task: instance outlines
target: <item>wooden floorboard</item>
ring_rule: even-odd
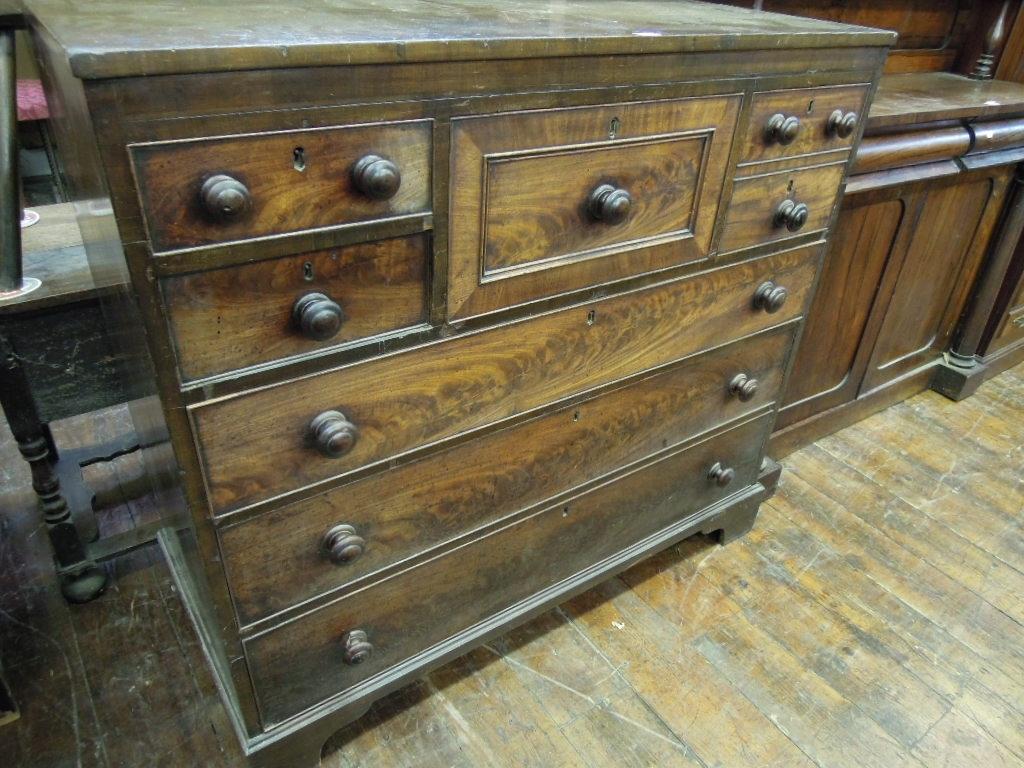
[[[960,404],[926,392],[788,456],[777,495],[765,504],[753,532],[725,548],[695,536],[379,702],[367,716],[330,739],[322,763],[325,768],[396,766],[544,766],[827,768],[995,768],[1024,765],[1024,365],[1000,375]],[[27,768],[245,765],[166,567],[155,548],[141,550],[107,564],[113,585],[96,603],[70,607],[59,597],[28,480],[9,434],[0,434],[0,655],[23,716],[0,730],[0,764]],[[118,498],[118,487],[140,471],[137,458],[127,455],[110,466],[89,468],[89,479],[109,501],[100,524],[111,532],[154,517],[146,501]],[[58,424],[57,440],[64,444],[110,439],[127,424],[123,410]]]

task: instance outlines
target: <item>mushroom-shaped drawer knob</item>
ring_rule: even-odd
[[[797,117],[776,113],[769,118],[765,125],[765,141],[770,144],[775,143],[787,145],[793,142],[798,135],[801,125],[800,121]]]
[[[729,385],[729,392],[742,402],[750,401],[755,395],[758,389],[759,383],[757,379],[751,377],[744,373],[738,373],[731,381]]]
[[[807,205],[790,199],[785,199],[777,207],[774,214],[773,222],[776,227],[784,227],[791,232],[795,232],[799,230],[806,224],[809,214],[809,209]]]
[[[829,116],[826,126],[826,132],[831,136],[835,136],[841,138],[848,138],[853,132],[856,127],[858,120],[858,116],[856,112],[848,112],[844,113],[841,109],[836,109]]]
[[[292,317],[297,327],[306,338],[316,341],[324,341],[333,337],[340,329],[345,318],[343,310],[339,304],[323,293],[313,292],[300,297],[293,306]]]
[[[343,650],[343,659],[345,663],[350,666],[355,666],[361,664],[369,659],[372,655],[374,651],[373,645],[369,642],[365,631],[358,629],[347,632],[342,638]]]
[[[340,524],[332,527],[324,535],[322,539],[322,548],[332,562],[338,565],[342,565],[352,562],[361,556],[365,549],[365,540],[357,534],[355,528],[348,524]]]
[[[323,455],[333,458],[342,456],[352,449],[358,437],[358,428],[340,411],[329,410],[318,415],[310,422],[309,431],[315,446]]]
[[[756,309],[760,309],[770,314],[777,312],[785,303],[788,297],[788,291],[785,287],[779,286],[771,281],[766,281],[759,286],[755,292],[753,300],[753,304]]]
[[[225,222],[237,219],[243,215],[251,208],[252,202],[249,190],[242,182],[226,174],[219,174],[209,177],[203,184],[200,191],[200,197],[204,208],[213,217],[221,221]]]
[[[393,162],[375,154],[368,154],[359,159],[352,168],[351,176],[354,186],[365,196],[375,200],[384,200],[392,198],[398,191],[401,185],[401,175],[399,167]]]
[[[724,487],[729,485],[735,478],[735,470],[719,462],[715,462],[715,464],[709,469],[707,477],[712,482],[719,487]]]
[[[611,184],[601,184],[590,193],[587,200],[587,211],[593,219],[612,225],[622,223],[628,217],[632,204],[631,194],[625,189],[617,187]]]

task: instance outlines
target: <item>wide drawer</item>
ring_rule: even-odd
[[[777,398],[795,327],[793,323],[688,359],[638,381],[407,464],[221,530],[221,550],[240,620],[245,625],[312,597],[353,583],[463,536],[553,496],[593,480],[766,405]]]
[[[428,239],[424,234],[274,259],[162,279],[161,286],[182,380],[194,379],[370,337],[426,322]]]
[[[726,252],[777,241],[823,229],[828,226],[843,177],[845,165],[838,164],[745,177],[736,180],[719,246],[720,251]]]
[[[772,421],[768,413],[554,505],[543,507],[512,525],[497,529],[449,554],[428,561],[247,641],[244,647],[264,723],[266,728],[379,674],[444,641],[450,648],[460,634],[500,612],[513,613],[541,591],[547,600],[571,589],[576,575],[613,569],[615,555],[696,514],[703,508],[755,482],[758,473],[762,448]],[[734,469],[735,477],[728,486],[719,486],[709,475],[716,462]],[[373,647],[371,655],[356,664],[356,651],[369,651],[364,642]]]
[[[851,145],[862,122],[867,116],[863,107],[868,85],[860,85],[781,90],[755,93],[740,163],[778,159],[798,155],[847,148]]]
[[[572,290],[703,259],[708,256],[741,96],[734,95],[509,113],[453,120],[449,271],[449,315],[455,319],[473,316]]]
[[[159,252],[426,212],[430,210],[431,120],[371,124],[131,145],[129,149],[152,250]]]
[[[322,482],[417,449],[685,357],[802,315],[817,268],[821,246],[815,245],[741,263],[345,367],[190,407],[212,509],[216,514],[263,501],[307,485]],[[772,314],[754,296],[763,297],[773,296]]]

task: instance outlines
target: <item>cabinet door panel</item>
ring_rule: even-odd
[[[886,265],[898,243],[900,228],[907,218],[907,202],[902,199],[891,199],[845,207],[839,218],[825,262],[818,290],[808,316],[778,423],[782,427],[854,398],[866,363],[863,347],[868,320]]]
[[[866,391],[891,381],[932,360],[944,344],[960,312],[965,295],[964,284],[972,282],[992,226],[994,217],[985,213],[998,207],[987,204],[994,199],[994,180],[987,177],[929,191],[893,289],[861,392]]]

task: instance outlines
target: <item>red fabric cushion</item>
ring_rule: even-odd
[[[17,108],[19,121],[30,121],[46,119],[49,117],[49,111],[41,80],[18,79],[17,84]]]

